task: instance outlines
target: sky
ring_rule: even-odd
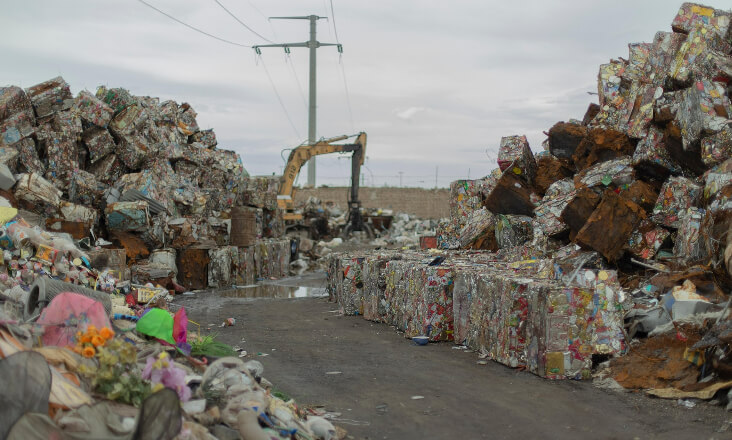
[[[147,6],[139,0],[0,0],[0,86],[17,85],[25,88],[59,75],[69,83],[74,94],[82,90],[95,91],[98,86],[123,87],[135,94],[190,103],[197,112],[200,128],[214,128],[221,148],[237,151],[250,175],[281,174],[289,149],[307,140],[308,49],[292,48],[289,55],[281,48],[262,48],[260,57],[247,45],[304,42],[310,37],[308,20],[268,20],[273,16],[319,15],[317,40],[323,43],[341,43],[344,54],[325,46],[317,49],[317,139],[367,132],[368,139],[362,183],[369,186],[447,187],[452,180],[483,177],[496,167],[497,149],[502,136],[524,134],[535,152],[541,151],[545,133],[555,122],[581,118],[589,104],[596,101],[598,66],[616,57],[628,58],[628,43],[651,41],[657,30],[670,31],[670,24],[681,3],[667,0],[616,0],[612,3],[590,0],[444,1],[422,0],[145,0],[148,4],[212,36],[202,35]],[[334,154],[317,158],[317,185],[348,186],[350,179],[350,156]],[[706,0],[706,5],[729,10],[729,0]],[[305,166],[297,183],[306,184]]]

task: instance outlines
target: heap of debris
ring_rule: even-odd
[[[432,340],[454,340],[512,367],[524,367],[543,377],[588,378],[593,357],[631,353],[610,364],[616,380],[627,387],[699,389],[731,377],[732,362],[727,311],[732,283],[732,125],[732,38],[731,13],[684,2],[672,24],[672,32],[657,32],[652,43],[629,44],[629,59],[617,59],[601,66],[598,77],[599,104],[591,104],[582,121],[559,122],[548,130],[543,152],[534,156],[525,136],[506,136],[499,141],[498,168],[482,179],[457,181],[451,185],[450,219],[442,222],[437,232],[437,248],[428,253],[379,252],[332,256],[330,263],[330,289],[347,314],[363,314],[365,318],[394,324],[408,336],[427,335]],[[646,346],[665,347],[685,362],[672,365],[691,372],[688,377],[647,365],[647,356],[636,356],[642,366],[628,367],[632,354]],[[653,381],[638,380],[638,368],[652,371]],[[674,344],[659,344],[655,338],[670,334]]]
[[[0,277],[3,291],[19,286],[26,291],[39,275],[89,287],[104,283],[111,290],[130,281],[133,286],[151,283],[172,291],[252,283],[258,279],[284,276],[289,268],[290,242],[283,239],[284,223],[275,203],[279,180],[275,177],[249,177],[237,152],[217,148],[215,131],[199,129],[195,111],[189,104],[131,95],[126,89],[99,87],[95,95],[83,90],[75,98],[63,78],[58,77],[24,90],[15,86],[0,88],[0,205],[12,210],[3,219],[1,246],[6,257]]]

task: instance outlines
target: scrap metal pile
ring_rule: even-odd
[[[628,59],[619,58],[601,66],[598,77],[599,104],[591,104],[582,121],[559,122],[548,130],[543,152],[534,155],[525,136],[506,136],[499,141],[498,168],[482,179],[457,181],[451,185],[450,219],[442,222],[437,231],[437,249],[420,252],[369,252],[330,256],[329,289],[347,313],[394,325],[408,337],[426,334],[433,341],[450,341],[466,345],[493,360],[549,378],[588,378],[594,361],[615,357],[610,366],[613,379],[629,388],[697,390],[732,379],[731,322],[725,309],[732,285],[732,86],[732,13],[685,2],[672,22],[672,32],[658,32],[651,43],[630,44]],[[666,370],[647,360],[675,357]]]
[[[2,222],[4,262],[0,276],[2,291],[19,286],[25,290],[38,276],[48,276],[75,284],[112,290],[125,280],[137,285],[151,283],[171,290],[194,289],[252,283],[258,279],[284,276],[289,268],[290,242],[281,238],[284,232],[281,213],[276,208],[277,177],[249,177],[237,152],[218,149],[215,132],[199,128],[191,105],[131,95],[126,89],[99,87],[95,96],[83,90],[74,98],[67,83],[60,76],[24,90],[13,86],[0,89],[0,205],[10,209]]]
[[[329,422],[297,407],[294,402],[271,390],[271,384],[261,377],[261,363],[240,359],[247,355],[199,334],[189,334],[185,310],[171,303],[174,294],[192,290],[253,283],[260,278],[282,277],[289,269],[290,241],[282,238],[284,226],[276,205],[277,177],[248,177],[236,152],[217,149],[213,130],[199,130],[192,107],[129,94],[126,90],[100,87],[96,96],[82,90],[74,99],[65,81],[59,77],[24,90],[17,87],[0,87],[0,249],[4,258],[0,268],[0,385],[3,389],[0,438],[174,438],[197,439],[226,438],[334,438],[335,430]]]

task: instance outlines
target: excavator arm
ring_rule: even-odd
[[[338,144],[334,143],[353,136],[341,136],[320,141],[311,145],[303,145],[291,150],[281,181],[278,196],[278,207],[283,210],[284,220],[298,220],[302,219],[301,215],[294,213],[294,204],[292,200],[292,193],[294,182],[304,164],[313,157],[324,154],[352,152],[352,175],[349,205],[349,218],[353,216],[353,210],[360,207],[358,196],[360,169],[364,161],[367,136],[365,132],[360,132],[353,143],[345,144]],[[359,211],[356,218],[348,221],[354,226],[354,230],[361,230],[362,224]],[[354,225],[353,221],[359,223]]]

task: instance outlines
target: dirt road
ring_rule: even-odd
[[[389,326],[369,322],[357,317],[339,316],[337,304],[329,303],[326,298],[250,299],[231,297],[232,291],[194,295],[175,302],[185,306],[191,319],[200,323],[204,329],[229,317],[238,319],[234,327],[214,328],[222,341],[243,347],[254,358],[264,363],[266,377],[281,391],[293,397],[302,405],[324,405],[330,411],[341,413],[335,422],[356,439],[461,439],[466,438],[505,439],[530,438],[557,439],[632,439],[637,438],[710,439],[732,438],[732,418],[722,408],[701,403],[690,410],[674,402],[651,399],[639,394],[622,394],[596,389],[588,382],[546,380],[490,362],[479,366],[477,353],[454,349],[451,343],[416,346]],[[290,281],[290,285],[322,285],[322,276],[311,276],[304,284],[302,280]]]

